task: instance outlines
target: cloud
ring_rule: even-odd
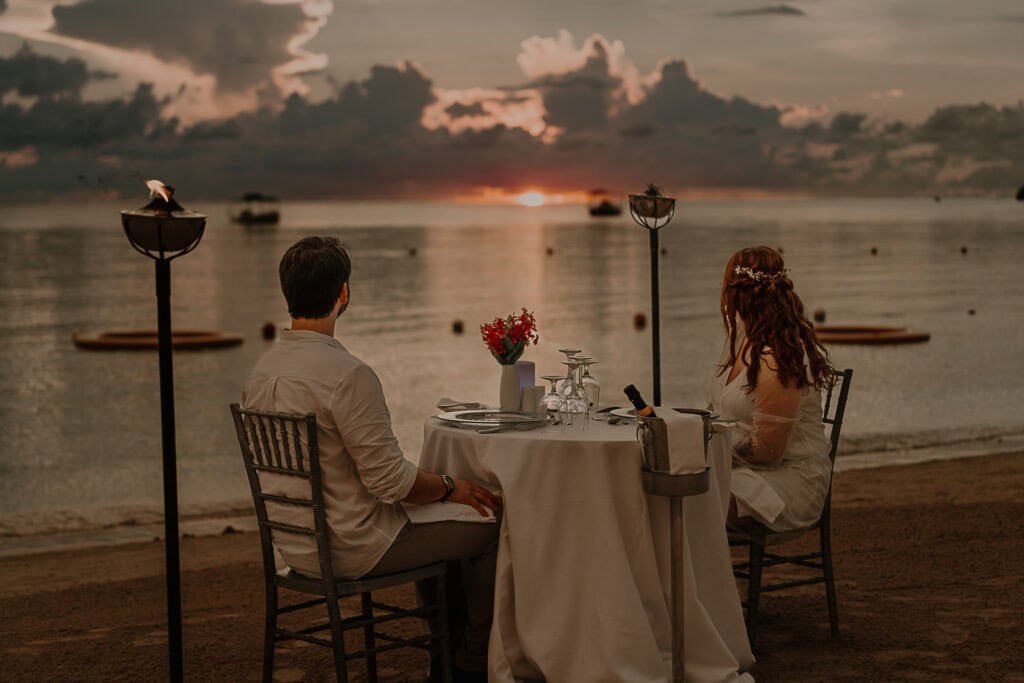
[[[70,58],[63,60],[36,54],[26,42],[19,50],[9,57],[0,57],[0,97],[11,92],[23,97],[79,96],[86,83],[91,80],[109,78],[114,75],[103,72],[89,71],[85,62],[76,58]]]
[[[584,40],[578,49],[575,45],[575,40],[568,30],[560,29],[555,37],[533,36],[522,41],[520,45],[521,50],[515,59],[528,79],[537,81],[570,74],[589,71],[599,73],[600,77],[618,80],[621,91],[616,96],[624,95],[629,101],[636,102],[641,96],[642,85],[638,69],[626,56],[625,46],[621,40],[610,40],[599,34],[593,34]]]
[[[499,126],[509,129],[520,129],[534,136],[542,136],[549,130],[544,118],[544,105],[540,93],[533,89],[509,90],[475,88],[469,89],[446,89],[434,87],[433,91],[436,101],[424,109],[421,124],[429,130],[443,129],[456,134],[466,131],[478,131]]]
[[[465,104],[461,102],[456,102],[446,107],[444,111],[449,115],[452,120],[459,118],[476,116],[481,117],[486,115],[486,111],[481,101]]]
[[[12,105],[0,106],[0,150],[14,150],[29,145],[39,149],[56,148],[75,153],[142,136],[159,120],[160,104],[154,96],[150,86],[142,85],[126,100],[115,99],[102,102],[84,102],[75,98],[43,98],[27,109]]]
[[[591,54],[574,70],[544,75],[530,85],[541,93],[545,110],[544,118],[547,125],[567,130],[579,131],[605,128],[616,102],[616,96],[622,85],[622,79],[611,73],[607,52],[603,42],[594,42]]]
[[[244,0],[87,0],[73,5],[53,6],[54,34],[105,46],[148,53],[170,64],[183,64],[198,74],[211,74],[220,91],[238,92],[264,84],[273,79],[280,85],[291,75],[326,67],[326,58],[302,52],[302,46],[322,25],[330,11],[330,3],[288,1],[269,4]]]
[[[649,82],[644,100],[632,107],[625,117],[634,121],[639,120],[662,125],[701,124],[715,125],[724,123],[743,124],[766,128],[778,127],[781,112],[777,107],[758,105],[741,97],[725,98],[706,89],[690,72],[688,64],[683,60],[671,60],[662,63]]]
[[[766,6],[755,8],[739,10],[718,12],[718,16],[727,17],[744,17],[770,15],[797,16],[807,16],[804,11],[795,7],[783,4],[783,5]]]
[[[435,100],[432,90],[432,82],[414,65],[408,62],[400,66],[374,66],[369,77],[361,82],[351,82],[340,88],[335,97],[319,103],[309,103],[296,93],[290,96],[277,119],[278,128],[287,135],[300,135],[338,126],[359,131],[361,135],[373,137],[398,135],[419,127],[424,109]]]

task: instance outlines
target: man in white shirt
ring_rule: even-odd
[[[450,521],[412,525],[398,501],[421,504],[442,501],[471,505],[485,518],[498,509],[499,501],[490,491],[470,481],[425,472],[404,458],[391,427],[390,416],[379,380],[371,368],[350,353],[334,336],[336,321],[348,306],[351,262],[347,249],[334,237],[307,237],[290,247],[281,260],[278,274],[293,323],[271,350],[259,360],[243,393],[243,405],[248,409],[316,415],[326,517],[329,528],[333,567],[339,577],[354,578],[389,573],[439,561],[459,561],[466,614],[464,632],[460,634],[453,625],[452,641],[460,643],[455,657],[457,680],[486,680],[486,655],[492,614],[498,524]],[[315,541],[308,537],[275,533],[275,547],[293,570],[315,576],[320,574]],[[279,506],[272,512],[281,516],[294,513]],[[459,596],[450,594],[450,603]]]

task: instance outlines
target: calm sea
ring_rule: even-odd
[[[380,374],[402,447],[416,461],[424,424],[439,397],[496,402],[499,370],[478,336],[479,324],[525,306],[536,313],[542,342],[526,352],[541,374],[562,373],[560,346],[576,346],[599,361],[591,370],[603,385],[602,404],[622,404],[621,387],[633,382],[650,396],[650,331],[634,328],[634,314],[650,310],[648,236],[627,217],[594,221],[579,206],[531,208],[411,203],[285,203],[279,227],[254,230],[229,223],[224,205],[185,202],[210,216],[205,237],[195,252],[172,263],[174,327],[238,332],[246,338],[241,347],[174,354],[181,507],[187,514],[245,507],[248,493],[228,411],[255,361],[270,345],[260,335],[264,323],[287,326],[287,312],[276,281],[276,265],[285,248],[305,234],[339,235],[353,250],[352,304],[339,323],[338,337]],[[928,343],[880,347],[834,346],[835,364],[856,369],[841,451],[848,453],[1024,433],[1024,359],[1017,338],[1024,329],[1024,204],[1008,201],[926,199],[682,202],[674,220],[662,233],[663,403],[701,407],[722,340],[718,298],[723,266],[734,249],[759,244],[781,247],[808,310],[824,309],[829,323],[903,326],[932,333]],[[72,343],[73,332],[155,327],[154,265],[131,250],[121,230],[118,211],[144,202],[123,201],[116,204],[1,206],[0,220],[0,537],[158,520],[162,502],[157,354],[79,351]],[[464,334],[453,333],[454,321],[464,323]]]

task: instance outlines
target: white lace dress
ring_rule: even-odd
[[[745,366],[728,382],[728,372],[714,375],[709,395],[710,408],[724,418],[736,420],[731,488],[739,516],[750,516],[776,532],[809,526],[819,518],[827,495],[831,476],[831,465],[828,455],[830,445],[821,419],[822,407],[820,392],[810,387],[798,393],[784,392],[770,363],[761,362],[757,393],[747,391]],[[769,465],[748,462],[736,453],[736,449],[754,440],[773,444],[773,448],[782,453],[782,458]]]

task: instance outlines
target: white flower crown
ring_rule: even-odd
[[[756,270],[746,266],[740,266],[738,265],[733,268],[736,275],[744,275],[756,282],[763,282],[768,281],[773,282],[788,276],[789,269],[783,269],[777,272],[771,274]]]

